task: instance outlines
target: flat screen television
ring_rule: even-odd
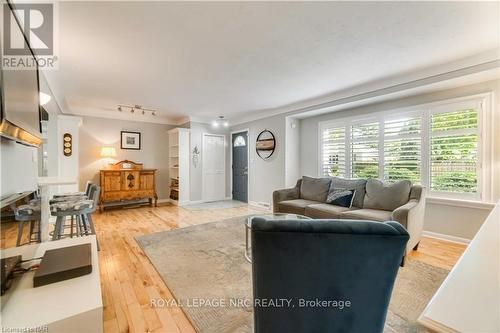
[[[30,54],[22,57],[30,57],[30,66],[27,65],[13,69],[4,68],[3,63],[3,47],[0,56],[1,65],[0,74],[0,109],[1,113],[0,134],[3,137],[14,140],[27,145],[38,146],[41,144],[40,108],[39,99],[39,77],[38,68],[34,54],[30,47]],[[13,13],[11,4],[3,0],[0,0],[0,23],[3,28],[4,11],[9,10],[16,23],[10,25],[12,39],[16,36],[23,39],[24,43],[28,44],[17,19]],[[0,36],[0,47],[4,46],[3,33]]]

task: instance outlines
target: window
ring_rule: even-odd
[[[421,117],[408,117],[386,120],[384,124],[384,179],[391,182],[408,179],[415,183],[420,183],[421,179]]]
[[[322,133],[323,153],[322,157],[322,174],[328,176],[340,176],[345,177],[346,173],[346,155],[345,148],[346,144],[345,142],[346,138],[345,127],[335,127],[331,128],[326,128]]]
[[[378,178],[379,174],[379,123],[373,123],[359,124],[351,126],[351,178]]]
[[[337,122],[325,122],[320,124],[320,174],[324,176],[337,176],[355,178],[378,178],[390,183],[408,178],[414,183],[421,183],[433,192],[446,193],[454,197],[480,198],[481,194],[481,155],[480,128],[483,98],[472,98],[458,103],[443,103],[406,112],[386,112],[377,114],[368,119],[350,118]]]
[[[478,151],[478,113],[476,109],[467,109],[451,112],[439,113],[431,115],[431,177],[430,188],[435,191],[467,193],[473,193],[477,192],[477,173]]]
[[[239,135],[235,138],[233,146],[236,147],[241,147],[246,146],[246,142],[244,137],[241,135]]]

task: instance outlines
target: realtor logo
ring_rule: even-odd
[[[29,55],[28,42],[36,55],[53,55],[54,37],[54,15],[53,4],[48,3],[40,4],[41,3],[32,4],[20,3],[15,5],[13,11],[11,11],[8,4],[4,4],[4,30],[4,55],[8,56],[23,55]],[[14,14],[16,15],[24,35],[24,37],[16,26],[17,24]]]
[[[8,4],[3,3],[3,13],[0,17],[2,21],[2,63],[1,65],[3,69],[17,70],[28,70],[37,67],[46,70],[58,70],[58,40],[54,37],[58,36],[58,6],[56,2],[36,3],[17,2],[11,6]],[[30,46],[33,51],[34,57],[30,50]]]

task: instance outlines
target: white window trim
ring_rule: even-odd
[[[478,139],[478,146],[477,193],[460,193],[429,191],[429,197],[434,198],[461,200],[489,203],[492,199],[492,191],[491,182],[493,169],[491,164],[493,160],[492,138],[493,132],[493,105],[492,101],[493,93],[489,91],[483,93],[412,106],[384,111],[363,115],[344,117],[332,120],[321,121],[318,125],[318,176],[323,177],[322,162],[323,155],[322,138],[323,131],[328,128],[345,126],[346,130],[346,164],[345,177],[349,178],[351,169],[350,146],[350,127],[356,124],[379,121],[379,129],[385,121],[406,116],[410,117],[421,116],[421,182],[425,187],[430,188],[430,118],[432,114],[455,111],[459,107],[467,107],[474,103],[478,110],[478,125],[477,129]],[[379,178],[384,179],[384,145],[379,143]],[[383,130],[379,130],[379,140],[383,142],[385,135]],[[472,132],[467,130],[460,130],[456,132],[467,133]]]

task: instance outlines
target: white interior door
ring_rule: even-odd
[[[203,174],[202,185],[203,191],[202,196],[204,201],[212,201],[223,200],[225,196],[225,138],[223,135],[203,134],[203,147],[202,156]]]

